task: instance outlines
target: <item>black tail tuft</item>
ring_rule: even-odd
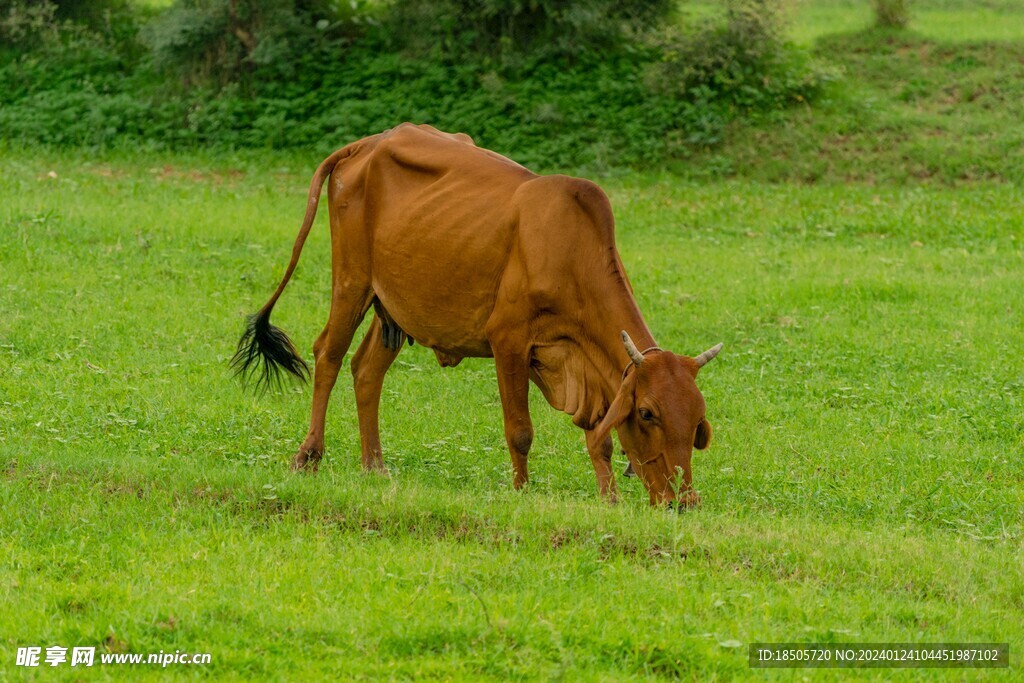
[[[253,381],[257,390],[263,392],[272,387],[279,387],[281,383],[281,369],[305,382],[310,374],[309,367],[301,357],[293,344],[284,332],[269,323],[270,310],[263,310],[248,317],[246,327],[230,364],[236,376],[240,376],[244,382]]]

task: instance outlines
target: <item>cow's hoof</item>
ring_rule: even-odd
[[[317,472],[322,458],[322,452],[315,449],[300,449],[295,455],[292,460],[291,467],[292,471],[302,471]]]
[[[363,473],[369,475],[376,475],[385,478],[390,478],[390,473],[388,469],[384,464],[382,460],[378,462],[366,463],[363,464]]]
[[[683,509],[696,507],[701,504],[701,499],[699,493],[693,489],[684,493],[677,501],[677,510],[683,510]]]

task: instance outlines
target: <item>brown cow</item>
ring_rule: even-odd
[[[284,278],[266,305],[250,318],[232,365],[244,376],[255,373],[259,381],[274,382],[281,369],[303,378],[309,370],[286,335],[268,322],[271,311],[292,275],[315,216],[321,189],[327,178],[333,266],[330,320],[313,345],[315,364],[311,427],[293,460],[293,469],[316,469],[324,451],[324,423],[329,396],[356,329],[372,305],[377,315],[352,360],[364,469],[384,471],[378,428],[378,407],[384,376],[407,338],[433,350],[442,366],[454,366],[464,357],[494,357],[504,417],[504,427],[517,489],[527,483],[527,457],[534,435],[528,408],[528,385],[532,379],[552,406],[571,415],[583,430],[601,494],[612,501],[616,497],[610,432],[614,427],[632,466],[649,490],[651,503],[697,504],[700,496],[692,489],[691,452],[708,447],[712,432],[695,379],[699,369],[719,352],[721,343],[694,358],[668,353],[657,346],[637,306],[614,240],[612,209],[605,194],[593,182],[561,175],[539,176],[504,157],[476,146],[468,136],[447,134],[425,125],[406,124],[348,145],[323,161],[311,181],[306,212]]]

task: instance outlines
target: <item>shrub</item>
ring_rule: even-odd
[[[472,0],[395,0],[384,22],[386,36],[392,47],[422,58],[490,60],[502,67],[520,67],[523,63],[559,59],[576,61],[590,57],[604,57],[631,48],[636,34],[659,26],[669,15],[674,3],[668,0],[490,0],[483,2]]]
[[[57,18],[71,20],[84,23],[94,28],[100,27],[104,23],[106,15],[124,11],[128,4],[127,0],[47,0],[57,6]]]
[[[876,22],[877,26],[888,28],[905,28],[909,22],[909,0],[873,0]]]
[[[52,28],[64,21],[71,21],[83,24],[95,30],[102,30],[116,17],[128,16],[128,0],[0,0],[0,31],[13,29],[14,35],[23,34],[24,30],[37,31],[45,27]],[[10,38],[12,33],[0,34]]]
[[[409,120],[470,133],[479,143],[541,169],[656,164],[696,146],[718,143],[727,123],[738,116],[774,110],[812,94],[829,75],[781,41],[773,5],[766,0],[732,0],[724,22],[684,33],[664,32],[654,41],[641,40],[670,4],[603,0],[490,0],[486,2],[395,0],[394,14],[381,14],[382,3],[353,4],[326,0],[178,0],[144,29],[148,59],[128,59],[122,45],[85,26],[55,20],[55,11],[18,15],[18,36],[47,35],[32,48],[0,55],[0,138],[53,144],[248,147],[308,147],[324,154],[344,143]],[[424,23],[417,35],[448,38],[418,49],[413,38],[400,45],[394,31],[414,10],[442,24]],[[465,23],[446,23],[442,7],[458,8]]]
[[[18,0],[0,0],[0,44],[19,50],[31,49],[39,45],[47,34],[53,33],[57,26],[56,15],[57,7],[54,3],[45,1],[31,3]]]
[[[707,20],[689,29],[671,29],[661,32],[654,41],[659,57],[646,69],[646,82],[652,90],[679,98],[700,101],[710,105],[723,104],[747,113],[775,109],[808,99],[837,75],[833,69],[812,59],[808,53],[786,43],[783,37],[783,16],[778,0],[727,0],[724,17]]]
[[[158,70],[175,74],[187,84],[214,84],[223,86],[230,82],[247,81],[259,70],[263,79],[291,78],[304,54],[324,52],[329,59],[339,60],[342,39],[353,32],[363,14],[360,9],[365,3],[344,3],[345,11],[341,13],[330,0],[177,0],[174,5],[145,27],[142,38],[151,50],[153,63]]]
[[[12,50],[17,55],[36,50],[74,52],[75,44],[83,40],[103,42],[110,49],[126,59],[133,61],[139,56],[139,46],[135,40],[138,28],[135,15],[125,0],[0,0],[0,45]]]

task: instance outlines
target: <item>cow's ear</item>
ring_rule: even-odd
[[[622,424],[632,411],[634,406],[634,395],[636,384],[636,373],[632,372],[622,383],[615,398],[601,421],[595,429],[595,443],[599,443],[608,437],[612,429]]]
[[[699,450],[703,450],[708,447],[712,439],[713,430],[709,422],[703,417],[698,424],[695,432],[694,441],[694,447]]]

